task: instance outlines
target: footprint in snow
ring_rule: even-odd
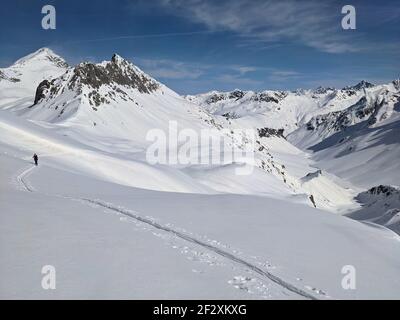
[[[305,286],[305,288],[316,293],[320,295],[326,296],[326,293],[324,291],[311,286]]]

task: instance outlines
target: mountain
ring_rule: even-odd
[[[400,234],[400,188],[389,186],[379,185],[359,194],[356,199],[362,206],[362,207],[349,215],[349,217],[366,222],[370,222],[384,226]]]
[[[248,91],[235,90],[231,92],[211,92],[185,98],[201,105],[218,118],[225,118],[239,126],[258,128],[265,126],[273,129],[281,134],[291,144],[303,151],[316,167],[348,182],[351,189],[365,192],[379,185],[397,185],[400,180],[400,146],[400,102],[399,79],[387,84],[374,85],[364,80],[357,84],[340,89],[320,87],[314,90],[278,91],[266,91],[259,93]],[[317,190],[310,190],[309,194],[318,194]],[[324,174],[311,177],[324,177]],[[322,183],[318,183],[321,189]]]
[[[67,119],[75,113],[85,113],[89,114],[98,110],[100,105],[123,104],[129,102],[139,107],[139,103],[133,99],[137,95],[157,93],[164,94],[159,83],[142,72],[142,71],[119,56],[115,54],[110,61],[105,61],[99,64],[87,63],[82,63],[73,68],[69,68],[62,76],[50,80],[46,79],[39,84],[36,91],[34,103],[29,107],[30,111],[27,116],[44,121],[55,122],[61,121]],[[106,107],[104,108],[98,113],[102,113]]]
[[[241,122],[249,125],[262,126],[264,125],[276,129],[284,129],[286,135],[297,129],[309,120],[313,115],[330,111],[339,111],[345,109],[353,104],[362,97],[363,93],[362,89],[345,89],[339,90],[332,88],[324,88],[320,87],[314,90],[276,91],[267,90],[262,92],[242,91],[238,89],[231,92],[221,92],[213,91],[208,93],[191,96],[186,96],[186,99],[202,106],[212,114],[232,119],[240,119]]]
[[[348,91],[357,91],[359,90],[366,89],[374,87],[374,84],[371,83],[364,80],[362,80],[357,84],[353,86],[347,86],[343,88],[343,90]]]
[[[216,117],[201,107],[185,99],[145,73],[133,64],[114,53],[111,60],[96,64],[87,62],[69,68],[59,77],[44,80],[38,85],[33,103],[29,106],[18,110],[17,114],[59,134],[98,151],[120,155],[135,162],[131,177],[122,167],[111,176],[104,177],[103,172],[93,172],[96,176],[134,186],[158,190],[208,193],[222,192],[269,195],[279,198],[285,197],[292,201],[304,203],[331,211],[347,211],[353,204],[350,193],[340,180],[332,178],[326,171],[322,176],[316,177],[310,182],[304,183],[301,178],[316,170],[314,164],[306,159],[305,155],[285,139],[284,130],[271,128],[266,125],[250,128],[254,133],[250,140],[245,135],[246,126],[241,123],[232,122],[228,116]],[[197,134],[203,131],[211,134],[210,138],[220,140],[238,150],[245,150],[251,148],[251,159],[233,159],[227,151],[201,140],[195,142],[196,155],[210,153],[211,157],[221,159],[216,163],[206,163],[201,166],[199,161],[184,164],[178,163],[167,167],[163,165],[147,165],[146,152],[152,144],[147,135],[154,129],[169,134],[171,123],[177,123],[177,131],[188,130]],[[263,93],[250,98],[258,103],[272,103],[285,99],[285,92],[270,95]],[[176,146],[168,144],[165,150],[166,155],[179,152],[180,148],[188,143],[181,137]],[[250,161],[253,172],[247,176],[241,176],[234,174],[243,164]],[[242,95],[239,91],[231,94],[229,99],[241,99]],[[156,181],[149,177],[159,175],[164,177]]]
[[[13,100],[0,99],[0,125],[0,226],[2,269],[0,297],[11,298],[73,298],[139,298],[326,299],[395,298],[399,291],[398,271],[400,264],[399,238],[392,230],[397,231],[397,189],[392,185],[370,190],[366,199],[362,196],[367,190],[323,167],[325,162],[318,160],[319,151],[310,149],[317,143],[323,142],[339,133],[361,124],[365,130],[380,130],[391,123],[396,126],[398,83],[370,88],[338,90],[329,87],[311,90],[219,93],[197,97],[182,97],[123,58],[115,54],[107,61],[66,67],[61,60],[49,59],[47,49],[23,59],[19,80],[35,76],[35,87],[26,86]],[[43,267],[43,260],[57,267],[57,289],[50,293],[37,284],[37,271]],[[357,290],[343,290],[338,279],[345,265],[357,266],[357,277],[369,280],[357,282]],[[308,131],[306,125],[316,117],[330,113],[334,115],[324,120],[333,122]],[[383,154],[395,155],[397,144],[375,139]],[[9,85],[19,83],[10,72],[2,72],[2,82]],[[339,120],[337,113],[354,117],[354,123]],[[369,209],[378,213],[372,217],[366,214],[351,215]],[[39,154],[39,166],[32,165],[32,153]],[[387,157],[388,168],[397,162]],[[391,172],[382,170],[381,175],[388,178]],[[253,169],[243,174],[237,174],[242,169]],[[162,161],[151,161],[153,156]]]
[[[397,185],[400,178],[400,166],[397,160],[400,155],[400,92],[396,81],[388,84],[371,87],[367,89],[363,89],[365,93],[358,101],[344,110],[329,112],[314,116],[300,128],[290,134],[287,139],[302,149],[307,149],[313,152],[313,158],[323,168],[363,188],[368,189],[380,184]]]
[[[34,99],[35,91],[40,82],[46,79],[58,77],[66,71],[68,67],[68,65],[65,60],[56,54],[50,49],[46,48],[42,48],[16,61],[14,64],[7,68],[0,68],[0,108],[7,108],[11,106],[15,108],[23,108],[33,103]]]

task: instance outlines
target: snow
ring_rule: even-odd
[[[45,79],[58,77],[66,71],[67,66],[65,61],[51,50],[47,48],[42,48],[33,53],[26,56],[18,60],[11,66],[7,68],[0,68],[0,108],[5,109],[17,105],[21,108],[29,106],[33,104],[36,89],[40,82]],[[3,73],[4,78],[1,77]]]
[[[395,84],[352,90],[319,89],[294,92],[255,92],[214,93],[183,98],[119,56],[90,67],[117,72],[116,76],[94,85],[82,76],[77,80],[77,68],[67,68],[62,59],[48,49],[41,49],[1,71],[5,76],[0,81],[0,215],[1,298],[52,298],[193,299],[345,299],[396,298],[400,289],[400,237],[392,231],[398,232],[397,198],[390,198],[391,208],[386,208],[387,199],[360,201],[360,195],[371,182],[382,181],[391,185],[397,178],[398,141],[389,134],[397,129],[398,109]],[[245,147],[247,143],[237,129],[284,128],[284,136],[268,131],[268,136],[256,136],[253,170],[249,175],[234,174],[244,164],[239,161],[205,164],[150,164],[146,159],[146,151],[152,142],[145,138],[150,129],[167,131],[174,120],[179,129],[212,130],[214,137],[228,139],[236,146]],[[307,132],[306,125],[313,117],[324,114],[336,122],[335,112],[348,110],[367,93],[380,107],[374,115],[379,121],[354,133],[348,143],[356,144],[355,149],[347,153],[328,139],[336,139],[334,131],[323,137],[320,131]],[[57,290],[49,291],[41,289],[41,267],[54,264],[57,271]],[[345,290],[341,287],[342,267],[353,264],[357,271],[357,290]],[[52,79],[37,104],[32,105],[37,84],[48,77]],[[224,152],[201,142],[197,146],[199,153],[206,150],[223,156]],[[39,154],[39,166],[34,168],[31,159],[33,152]],[[168,145],[167,152],[176,152],[182,143]],[[223,98],[215,103],[207,104],[210,97],[215,95]],[[20,82],[9,81],[13,74],[19,76]],[[375,166],[381,166],[379,173],[371,171]],[[126,77],[137,81],[126,85]],[[358,166],[365,159],[368,165]]]
[[[357,199],[361,205],[361,208],[349,214],[351,218],[367,222],[371,222],[377,224],[382,225],[400,234],[400,190],[398,187],[386,186],[381,185],[361,193],[357,197]]]
[[[395,298],[399,291],[398,269],[400,265],[399,238],[385,229],[377,229],[343,217],[285,201],[264,197],[225,195],[206,195],[158,192],[121,186],[51,167],[52,158],[43,158],[39,167],[27,172],[32,165],[27,160],[31,153],[1,144],[2,183],[1,254],[3,263],[1,267],[3,278],[0,293],[3,298],[177,298],[296,299],[304,297],[286,289],[259,273],[259,269],[319,299],[334,298]],[[56,266],[58,277],[57,288],[54,292],[42,291],[39,280],[41,267],[48,264]],[[340,286],[342,265],[356,265],[359,279],[357,291],[345,291]],[[18,181],[24,180],[32,188],[30,193]],[[244,261],[257,268],[252,270]],[[92,204],[80,199],[92,199]],[[176,231],[186,238],[176,237]]]
[[[298,157],[291,157],[287,160],[305,162],[300,158],[307,159],[309,169],[305,172],[305,166],[298,166],[302,174],[293,172],[294,166],[290,167],[290,162],[286,164],[287,170],[295,179],[293,185],[317,199],[320,207],[342,213],[358,210],[353,198],[361,192],[378,185],[397,185],[400,178],[400,169],[399,165],[400,149],[399,131],[400,111],[399,107],[400,95],[398,81],[386,84],[375,85],[362,81],[359,84],[339,90],[332,88],[319,88],[315,90],[279,91],[266,91],[259,93],[236,90],[232,92],[213,92],[185,97],[190,101],[198,103],[215,115],[216,119],[229,112],[231,118],[227,120],[231,126],[243,127],[284,129],[284,135],[289,143],[272,144],[268,142],[277,157],[296,147],[304,153],[297,152]],[[324,174],[317,178],[304,183],[300,180],[308,174],[323,169]],[[261,101],[257,98],[263,94],[277,99],[270,101]]]

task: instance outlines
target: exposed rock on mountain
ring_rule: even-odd
[[[372,188],[365,192],[360,193],[355,199],[361,204],[362,208],[348,215],[351,217],[351,218],[383,225],[400,234],[400,189],[392,186],[381,185]]]
[[[34,103],[35,93],[39,84],[44,80],[49,80],[57,77],[66,72],[68,66],[64,59],[63,59],[48,48],[42,48],[33,53],[26,56],[16,61],[14,64],[7,68],[0,69],[0,108],[6,108],[13,107],[14,110],[22,109]]]

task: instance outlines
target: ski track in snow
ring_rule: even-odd
[[[185,241],[193,244],[210,251],[227,260],[246,269],[244,270],[251,271],[264,279],[268,279],[283,288],[304,298],[312,300],[319,300],[315,296],[287,282],[281,278],[269,272],[262,269],[256,265],[249,262],[234,254],[203,241],[170,227],[170,224],[164,225],[160,224],[150,217],[142,217],[135,211],[124,208],[110,203],[95,199],[80,198],[76,198],[68,196],[47,194],[50,196],[56,196],[75,201],[79,201],[115,212],[121,214],[138,222],[167,233]],[[35,166],[30,166],[23,169],[22,173],[18,174],[16,178],[17,182],[22,190],[33,193],[37,191],[24,179],[31,174]],[[253,293],[247,284],[256,282],[258,280],[247,277],[237,276],[232,279],[228,283],[239,289],[245,290],[250,293]],[[189,248],[184,247],[183,253],[187,253]],[[162,235],[153,232],[154,236],[162,237]],[[198,273],[203,273],[194,269],[191,271]],[[267,286],[261,284],[261,290]],[[192,251],[196,256],[200,253]],[[235,253],[239,254],[241,253],[234,250]],[[263,266],[262,262],[257,264]],[[214,239],[211,243],[216,243]],[[260,292],[260,286],[257,287]],[[308,289],[307,285],[305,288]]]
[[[30,166],[27,168],[23,169],[23,172],[19,174],[16,178],[16,179],[18,183],[21,187],[21,189],[30,192],[34,192],[35,190],[31,187],[29,183],[24,180],[24,177],[26,177],[32,172],[35,167],[36,166]]]

